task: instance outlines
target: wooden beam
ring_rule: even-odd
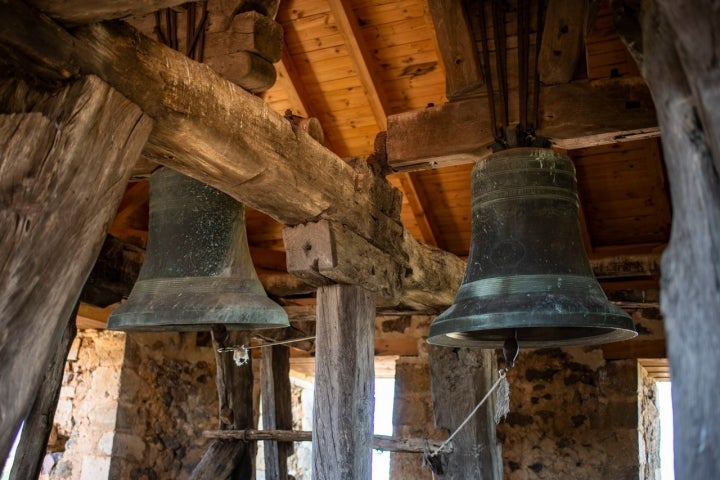
[[[318,286],[333,283],[357,283],[364,286],[367,290],[376,293],[381,299],[387,299],[390,304],[396,303],[401,285],[401,272],[395,259],[369,244],[348,229],[341,225],[324,221],[306,224],[282,230],[286,250],[288,272],[298,276],[306,282]]]
[[[549,0],[547,7],[541,47],[537,63],[541,81],[546,85],[567,83],[571,81],[585,53],[585,39],[589,2],[583,1]]]
[[[5,459],[21,421],[27,415],[57,340],[78,299],[80,290],[100,250],[107,226],[118,206],[133,165],[148,137],[153,124],[138,108],[97,78],[87,77],[48,95],[32,92],[15,81],[0,84],[0,111],[17,113],[0,116],[0,226],[0,258],[4,259],[0,267],[0,364],[0,461]]]
[[[232,353],[218,353],[219,348],[250,344],[250,336],[248,332],[238,331],[229,332],[222,326],[217,326],[212,329],[213,348],[217,365],[216,379],[219,401],[219,430],[234,430],[255,427],[253,411],[253,382],[252,355],[248,359],[248,363],[241,366],[235,364]],[[193,480],[228,479],[232,474],[232,478],[252,478],[254,470],[254,459],[257,445],[253,442],[231,441],[213,441],[189,477]]]
[[[313,470],[312,475],[314,480],[358,479],[363,480],[370,478],[374,393],[373,342],[375,303],[371,294],[360,287],[348,285],[334,285],[319,288],[318,293],[318,324],[317,328],[315,386],[313,417]]]
[[[261,368],[261,388],[263,428],[270,430],[291,430],[293,425],[290,377],[289,379],[290,359],[289,348],[282,344],[263,348]],[[287,460],[293,451],[293,443],[285,441],[267,441],[264,446],[265,476],[266,480],[287,480],[288,476]]]
[[[405,258],[420,254],[427,248],[414,244],[410,236],[404,234],[393,190],[384,179],[375,178],[365,162],[350,166],[281,116],[273,112],[258,98],[216,75],[207,67],[140,34],[131,27],[120,23],[98,24],[76,29],[71,36],[46,19],[36,17],[18,0],[0,4],[0,13],[10,23],[31,17],[33,21],[33,37],[41,38],[45,43],[62,44],[67,54],[81,70],[98,74],[158,121],[145,151],[148,158],[187,174],[216,188],[288,225],[326,219],[340,223],[378,249],[396,258],[402,268],[406,268]],[[431,273],[418,270],[425,263],[417,261],[414,269],[405,271],[402,285],[411,285],[423,291],[403,291],[401,297],[425,298],[431,308],[438,308],[447,296],[447,285],[439,293],[420,284],[415,277],[431,278]],[[28,43],[27,32],[8,32],[3,29],[0,33],[0,44],[9,49],[24,47]],[[22,62],[23,68],[34,71],[36,61],[48,69],[38,46],[31,61]],[[453,254],[426,252],[432,257],[445,256],[445,263],[455,262]]]
[[[380,131],[387,130],[387,108],[389,104],[381,87],[381,81],[377,79],[372,67],[374,63],[371,52],[365,45],[361,28],[352,10],[351,3],[347,0],[328,0],[328,4],[346,44],[353,64],[359,77],[361,84],[364,88],[374,116]]]
[[[77,332],[74,311],[67,320],[66,324],[46,371],[41,385],[29,414],[24,423],[10,474],[10,480],[17,480],[34,479],[39,477],[45,455],[50,435],[63,381],[66,360]]]
[[[100,22],[100,21],[147,14],[165,8],[174,7],[186,3],[182,0],[118,0],[111,2],[100,0],[85,0],[69,2],[62,0],[29,0],[28,2],[45,14],[65,25],[75,25]]]
[[[374,62],[371,51],[365,44],[362,30],[348,0],[329,0],[329,5],[334,16],[340,27],[340,31],[346,43],[353,65],[358,73],[361,84],[365,90],[376,122],[381,131],[387,130],[387,120],[389,108],[389,102],[382,87],[382,82],[377,76],[373,68]],[[410,207],[423,233],[423,240],[430,245],[438,246],[437,237],[433,231],[432,223],[426,214],[426,206],[422,197],[418,195],[416,186],[417,180],[412,173],[403,172],[398,174],[401,180],[404,195],[408,198]]]
[[[562,148],[567,148],[565,141],[571,138],[575,143],[574,148],[580,147],[575,139],[601,134],[608,138],[619,136],[631,130],[654,128],[657,124],[654,108],[648,89],[640,79],[615,79],[591,82],[581,81],[568,84],[541,87],[541,124],[537,131],[538,135],[549,137]],[[390,116],[388,120],[387,152],[389,165],[398,170],[416,170],[475,162],[491,153],[489,149],[494,140],[489,119],[485,113],[488,104],[484,98],[475,98]]]
[[[436,425],[453,433],[490,388],[493,383],[497,368],[494,351],[477,349],[454,349],[430,345],[428,349],[431,380],[431,392]],[[502,478],[503,464],[496,436],[496,425],[494,419],[494,401],[492,397],[485,404],[453,438],[453,454],[445,456],[445,478],[452,480],[473,479],[493,480]]]
[[[716,372],[720,369],[720,330],[716,327],[720,307],[720,179],[720,139],[717,132],[720,101],[718,86],[720,67],[716,61],[720,40],[715,33],[720,27],[717,9],[705,1],[667,2],[618,1],[612,3],[620,33],[636,59],[655,99],[673,208],[673,219],[669,245],[663,253],[662,266],[661,304],[667,341],[668,358],[674,375],[672,381],[675,469],[676,478],[720,478],[720,422],[717,415],[716,400],[720,395]]]
[[[266,441],[303,442],[312,440],[312,431],[276,430],[267,430],[207,431],[203,431],[203,436],[207,438],[220,439],[238,439],[248,441],[255,440]],[[377,450],[407,453],[423,453],[427,447],[432,449],[440,446],[441,442],[417,438],[396,438],[380,435],[373,435],[372,448]],[[452,452],[452,444],[449,444],[446,451]]]
[[[444,0],[429,0],[428,3],[446,75],[446,97],[452,101],[477,95],[484,89],[484,80],[475,41],[464,6],[462,1]]]
[[[604,358],[608,360],[628,359],[651,358],[658,359],[667,357],[666,344],[666,340],[638,340],[636,336],[636,339],[620,342],[605,344],[601,346]]]

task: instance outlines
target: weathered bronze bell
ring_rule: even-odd
[[[627,339],[636,336],[630,316],[610,303],[594,276],[583,246],[578,217],[578,200],[574,166],[569,158],[552,150],[537,148],[517,148],[496,153],[476,164],[472,174],[472,240],[464,279],[452,306],[434,320],[430,328],[428,343],[456,347],[500,348],[508,340],[516,338],[520,347],[533,348],[597,344]]]
[[[148,246],[140,273],[127,301],[110,315],[108,329],[128,331],[186,331],[209,330],[213,324],[221,324],[230,329],[255,329],[285,327],[289,326],[288,317],[282,308],[267,297],[254,269],[248,247],[243,205],[222,192],[173,170],[164,168],[153,173],[150,182],[150,209]]]

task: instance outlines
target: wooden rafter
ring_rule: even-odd
[[[349,51],[351,59],[365,91],[376,121],[381,131],[387,130],[388,102],[380,81],[372,68],[373,60],[364,43],[362,32],[348,0],[330,0],[329,4]],[[408,200],[409,205],[421,231],[423,242],[439,247],[437,229],[427,214],[427,204],[417,180],[413,174],[403,172],[398,175],[404,194]]]

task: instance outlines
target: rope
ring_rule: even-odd
[[[500,384],[507,374],[507,370],[502,368],[499,372],[499,377],[483,398],[479,402],[475,407],[460,425],[456,429],[449,438],[442,443],[431,455],[436,456],[457,434],[469,421],[484,403],[485,403],[492,393]]]

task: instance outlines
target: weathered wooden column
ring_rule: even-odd
[[[0,259],[0,359],[0,459],[5,460],[18,426],[30,409],[50,358],[101,247],[107,227],[123,194],[132,166],[139,156],[153,124],[139,108],[95,77],[87,77],[52,94],[43,95],[13,81],[0,85],[0,111],[14,114],[0,115]]]
[[[76,305],[67,321],[60,340],[47,368],[41,385],[29,414],[25,421],[14,459],[10,477],[13,480],[36,479],[39,475],[46,452],[55,414],[59,400],[66,360],[77,331],[76,324],[77,307]]]
[[[292,408],[291,389],[289,375],[289,348],[282,344],[262,349],[261,380],[261,389],[263,428],[267,430],[292,430]],[[293,442],[266,441],[264,445],[265,475],[266,480],[286,480],[288,472],[287,465],[287,460],[293,451]]]
[[[217,368],[216,379],[219,401],[219,430],[239,430],[256,427],[253,412],[253,384],[252,357],[248,357],[248,363],[241,366],[235,364],[232,353],[226,352],[222,353],[218,352],[219,348],[245,345],[249,345],[251,336],[248,332],[228,332],[223,325],[213,328],[212,334]],[[223,479],[242,480],[254,478],[254,461],[256,450],[256,443],[239,440],[214,440],[210,445],[191,475],[191,480],[212,480]]]
[[[662,257],[661,301],[672,377],[675,461],[675,478],[720,478],[720,423],[717,412],[717,400],[720,396],[717,372],[720,367],[720,329],[717,322],[720,317],[720,130],[720,67],[718,63],[720,19],[714,3],[700,0],[676,2],[663,0],[658,2],[612,1],[617,26],[641,68],[641,72],[651,91],[658,115],[673,207],[673,218],[670,242]]]
[[[364,480],[371,478],[371,454],[373,435],[374,389],[374,333],[375,303],[373,295],[362,287],[351,285],[331,285],[318,288],[315,388],[313,415],[313,478],[317,480],[355,479]]]
[[[428,346],[431,381],[431,389],[436,426],[447,429],[452,434],[489,390],[497,377],[497,364],[494,350]],[[443,454],[446,475],[442,477],[451,480],[473,479],[496,480],[502,478],[503,467],[500,448],[496,439],[496,425],[494,419],[494,397],[492,396],[458,433],[452,441],[453,449],[451,454]]]

